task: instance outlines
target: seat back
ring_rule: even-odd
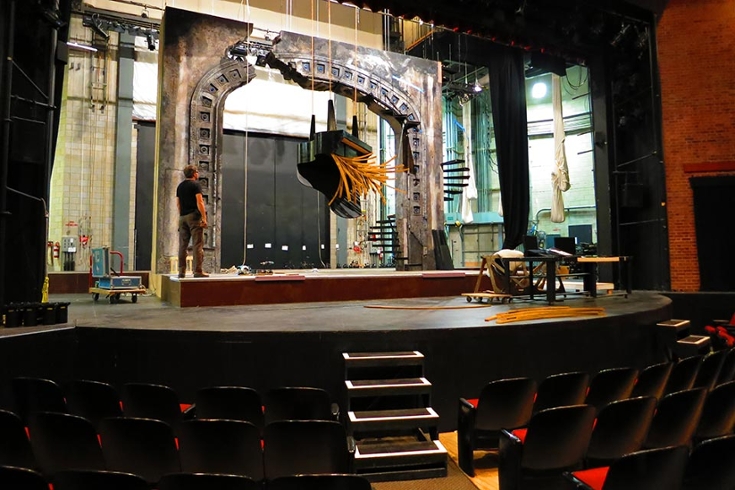
[[[129,383],[124,385],[122,392],[123,412],[126,417],[145,418],[160,420],[166,423],[176,430],[183,418],[178,396],[174,390],[168,386],[146,383]]]
[[[705,356],[699,369],[693,385],[695,387],[702,387],[708,390],[710,390],[716,385],[719,375],[721,369],[728,352],[727,350],[719,350]]]
[[[70,470],[58,472],[52,479],[54,490],[148,490],[149,486],[145,480],[138,476],[130,473],[117,472],[111,471]]]
[[[630,397],[652,396],[659,400],[664,394],[665,388],[674,365],[674,362],[665,362],[654,364],[647,367],[640,372],[631,393]]]
[[[0,487],[4,490],[49,490],[49,485],[41,474],[31,469],[11,466],[0,466]]]
[[[560,470],[572,468],[579,464],[582,460],[590,440],[595,416],[595,408],[590,405],[576,405],[548,409],[537,413],[531,418],[523,445],[523,453],[521,459],[521,468],[533,470]]]
[[[694,437],[699,440],[722,436],[732,433],[735,428],[735,381],[731,381],[717,386],[708,393],[705,401],[700,419]]]
[[[262,490],[263,486],[259,482],[245,476],[222,474],[200,473],[177,473],[165,475],[160,481],[157,490]]]
[[[735,488],[735,449],[735,435],[722,436],[704,441],[693,448],[683,479],[683,490],[730,490]]]
[[[180,463],[172,428],[163,421],[151,419],[122,417],[104,419],[100,425],[100,434],[103,453],[109,470],[134,473],[141,476],[149,483],[157,483],[164,474],[181,472]]]
[[[255,390],[247,387],[225,386],[203,388],[198,390],[195,397],[196,413],[198,418],[207,419],[226,419],[250,422],[261,429],[264,425],[263,404],[259,393]]]
[[[478,400],[475,424],[475,429],[487,431],[498,431],[503,428],[512,429],[526,425],[530,419],[531,415],[537,386],[535,381],[529,378],[522,377],[497,380],[489,383],[483,387]]]
[[[695,355],[680,360],[674,364],[673,368],[668,380],[664,394],[669,394],[685,390],[691,389],[694,385],[698,372],[703,361],[703,356],[699,355]]]
[[[282,477],[272,480],[268,485],[268,490],[371,490],[371,484],[367,479],[359,475],[345,474],[324,474],[322,475],[299,475]]]
[[[718,376],[717,384],[721,384],[735,379],[735,348],[730,348],[727,352]]]
[[[33,469],[37,467],[28,436],[26,432],[24,424],[16,414],[4,410],[0,410],[0,465],[19,467]]]
[[[15,407],[14,411],[17,413],[26,424],[29,422],[31,414],[38,412],[52,412],[67,413],[66,402],[61,387],[55,382],[49,379],[32,377],[17,377],[12,380],[11,384]]]
[[[594,406],[598,411],[606,405],[611,402],[628,398],[632,392],[638,375],[638,369],[631,367],[620,367],[616,368],[606,369],[599,372],[592,378],[585,401],[586,404]]]
[[[37,462],[44,475],[50,476],[59,471],[76,469],[97,470],[102,470],[106,468],[105,463],[95,429],[89,421],[83,418],[68,414],[48,412],[39,412],[33,417],[29,427],[31,445]]]
[[[251,423],[242,421],[218,419],[199,419],[181,422],[179,436],[179,454],[182,471],[188,473],[218,473],[247,476],[257,480],[263,480],[263,454],[261,446],[261,436],[260,429]]]
[[[589,374],[584,372],[568,372],[549,376],[542,381],[539,385],[533,408],[533,413],[549,408],[572,405],[584,404],[584,402],[589,384],[590,378]]]
[[[342,425],[334,421],[313,420],[311,421],[278,421],[266,425],[264,432],[264,459],[265,477],[268,479],[299,474],[340,473],[351,473],[351,457],[348,449],[346,432]]]
[[[674,446],[640,451],[624,456],[611,464],[602,490],[643,490],[658,489],[675,490],[680,488],[688,457],[688,449],[684,446]]]
[[[702,387],[670,394],[661,399],[656,410],[644,447],[649,448],[658,448],[670,446],[688,445],[693,437],[701,416],[706,395],[706,390]]]
[[[645,441],[654,413],[657,401],[653,396],[631,398],[613,402],[602,408],[598,414],[587,451],[586,459],[588,467],[606,465],[626,454],[638,451]]]
[[[265,396],[265,419],[266,423],[283,420],[333,420],[331,400],[329,394],[323,389],[312,387],[280,387],[268,391]]]
[[[97,428],[102,419],[109,417],[118,417],[123,416],[120,397],[117,391],[112,385],[102,382],[87,380],[74,380],[68,387],[66,394],[67,406],[70,413],[87,419]]]

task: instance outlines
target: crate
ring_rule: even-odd
[[[141,288],[142,281],[141,276],[110,276],[98,278],[97,287],[104,289],[137,289]]]

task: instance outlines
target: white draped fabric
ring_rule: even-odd
[[[471,200],[476,200],[478,196],[475,177],[475,172],[472,151],[472,117],[471,102],[467,101],[462,104],[462,123],[465,130],[464,135],[464,166],[469,167],[469,178],[467,181],[467,186],[463,188],[461,203],[461,219],[463,223],[472,223],[474,219]]]
[[[562,105],[561,82],[560,78],[557,74],[552,74],[552,94],[553,116],[553,132],[555,152],[555,161],[553,170],[551,176],[552,189],[553,193],[550,218],[552,222],[559,223],[565,221],[564,201],[562,193],[568,190],[571,186],[569,176],[569,172],[565,150],[565,135]]]

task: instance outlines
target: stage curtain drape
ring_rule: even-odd
[[[504,227],[505,234],[503,248],[512,249],[521,244],[527,231],[530,199],[529,186],[528,139],[523,50],[511,48],[499,48],[490,55],[488,63],[494,132],[496,140],[497,162],[502,200]]]

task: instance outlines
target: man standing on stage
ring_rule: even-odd
[[[190,239],[193,239],[193,263],[194,277],[208,277],[209,275],[202,270],[204,256],[203,245],[203,229],[207,227],[207,216],[203,198],[201,186],[198,180],[198,168],[194,165],[187,165],[184,169],[185,180],[181,182],[177,188],[176,195],[179,214],[179,250],[178,257],[179,271],[178,278],[185,278],[187,250]]]

